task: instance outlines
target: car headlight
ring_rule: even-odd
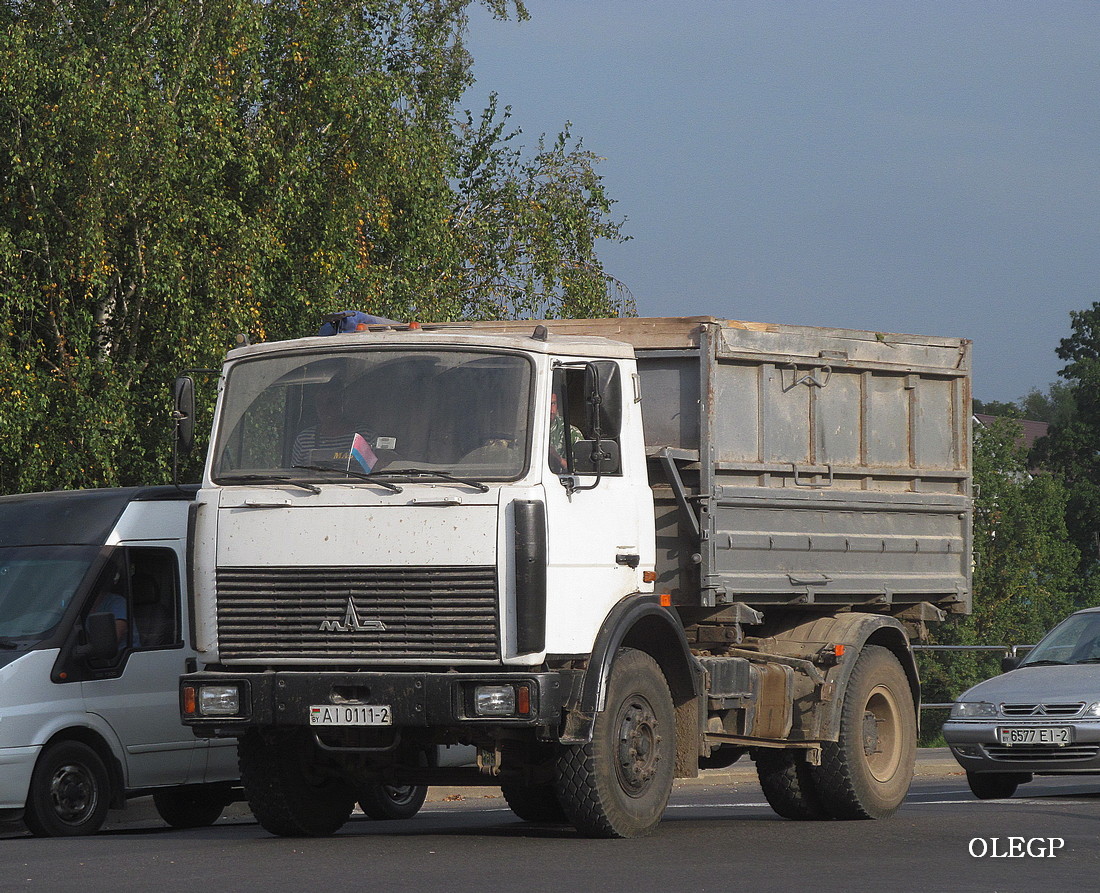
[[[1093,702],[1085,710],[1082,716],[1094,718],[1100,718],[1100,702]]]
[[[983,701],[972,702],[966,701],[959,701],[954,703],[951,709],[951,718],[956,719],[988,718],[997,716],[996,706],[992,703]]]

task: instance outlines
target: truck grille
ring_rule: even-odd
[[[256,660],[380,663],[392,660],[424,659],[454,661],[499,659],[499,617],[495,567],[257,568],[219,568],[217,572],[219,649],[223,661]]]

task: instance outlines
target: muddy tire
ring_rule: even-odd
[[[42,837],[79,836],[93,834],[101,828],[106,818],[111,796],[109,774],[103,761],[95,750],[87,745],[76,741],[63,741],[47,747],[40,756],[32,775],[23,821],[32,834]]]
[[[912,780],[916,753],[916,724],[914,704],[907,677],[897,658],[886,648],[869,644],[860,654],[850,677],[841,711],[839,740],[823,743],[821,765],[811,770],[823,806],[835,819],[875,819],[890,816],[903,802]]]
[[[980,800],[1007,799],[1012,797],[1020,784],[1031,780],[1031,776],[1025,773],[975,773],[967,772],[967,781],[972,793]]]
[[[159,815],[169,826],[179,829],[206,827],[215,824],[229,801],[224,789],[214,786],[195,785],[160,789],[153,793],[153,803]]]
[[[583,745],[565,745],[560,749],[555,768],[555,789],[566,816],[582,835],[597,838],[632,838],[645,836],[657,828],[667,804],[673,783],[676,736],[674,709],[668,685],[657,663],[645,653],[631,649],[621,649],[611,668],[604,710],[596,716],[591,742]]]
[[[250,808],[260,825],[271,834],[287,837],[318,837],[332,835],[345,824],[354,806],[355,798],[351,789],[335,780],[319,775],[313,763],[316,756],[316,746],[306,732],[281,733],[266,739],[257,733],[250,733],[239,739],[238,752],[242,783]]]
[[[775,813],[784,818],[802,821],[822,820],[831,818],[820,797],[813,777],[812,768],[803,755],[791,750],[760,749],[754,754],[759,782],[765,797]]]
[[[554,784],[548,783],[530,785],[513,782],[502,782],[501,788],[504,798],[515,815],[526,822],[550,824],[566,824],[569,820],[559,801]]]
[[[376,784],[359,791],[358,802],[365,815],[374,820],[405,820],[414,817],[419,811],[425,801],[428,789],[426,785],[404,785]]]

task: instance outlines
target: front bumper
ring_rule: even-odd
[[[42,749],[41,745],[20,747],[0,748],[0,821],[6,821],[9,813],[21,811],[25,805],[34,768]]]
[[[335,673],[291,671],[244,673],[202,671],[180,677],[182,721],[201,737],[241,735],[253,729],[293,728],[310,725],[310,708],[319,705],[349,706],[362,705],[386,705],[391,710],[393,728],[468,729],[472,726],[535,728],[556,731],[580,674],[572,671],[548,672],[435,673],[427,672],[386,673],[364,672]],[[483,685],[525,686],[527,710],[506,716],[478,716],[474,704],[474,690]],[[232,715],[208,716],[189,711],[188,686],[195,690],[204,685],[236,685],[240,693],[240,710]]]
[[[943,727],[944,738],[959,764],[968,772],[1012,772],[1042,774],[1100,773],[1100,720],[1083,721],[1077,720],[1034,722],[1014,722],[1003,719],[997,720],[968,721],[950,720]],[[1071,743],[1063,745],[1047,744],[1007,745],[1000,743],[998,730],[1007,726],[1018,728],[1071,728]]]

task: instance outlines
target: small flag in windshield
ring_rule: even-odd
[[[361,434],[355,433],[349,457],[349,471],[352,459],[356,461],[366,473],[370,473],[377,462],[377,457],[367,440]]]

